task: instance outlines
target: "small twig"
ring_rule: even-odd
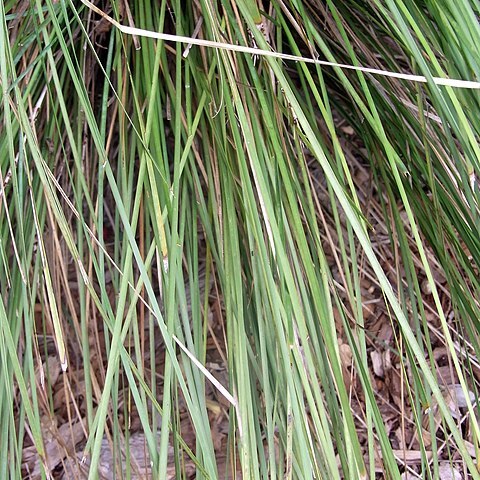
[[[192,35],[192,38],[196,39],[203,23],[203,17],[200,17],[195,27],[194,31]],[[185,49],[182,56],[186,59],[189,53],[189,52],[193,45],[193,43],[189,43]]]

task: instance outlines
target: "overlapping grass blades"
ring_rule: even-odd
[[[0,478],[21,477],[25,446],[33,445],[43,466],[48,469],[42,425],[55,414],[51,376],[41,362],[53,355],[66,370],[63,377],[69,423],[83,420],[91,465],[97,465],[106,428],[119,456],[122,436],[130,433],[117,415],[138,415],[156,478],[167,478],[170,445],[174,447],[176,472],[181,479],[185,449],[196,466],[198,478],[217,478],[219,461],[212,436],[204,372],[177,346],[174,336],[204,365],[207,360],[209,306],[216,301],[216,320],[222,324],[229,391],[235,399],[228,407],[227,470],[252,478],[399,478],[405,468],[392,444],[372,377],[368,351],[373,347],[365,323],[362,278],[370,277],[395,328],[395,349],[403,374],[403,392],[422,453],[417,473],[422,478],[437,478],[441,459],[434,442],[446,439],[451,457],[459,456],[472,479],[479,477],[471,450],[443,392],[431,346],[430,313],[440,322],[439,334],[464,392],[474,444],[479,437],[476,408],[469,395],[476,390],[480,285],[478,101],[478,92],[412,82],[213,49],[193,47],[124,35],[78,2],[3,2],[1,12],[0,75],[3,94],[0,139],[0,362]],[[397,0],[361,2],[297,1],[173,2],[105,2],[97,6],[124,23],[148,30],[190,35],[197,29],[202,38],[395,71],[478,80],[478,3],[471,1],[414,2]],[[373,196],[369,204],[354,172],[353,161],[369,166]],[[196,440],[193,453],[185,444],[179,404],[184,403]],[[380,223],[390,239],[388,261],[376,238]],[[357,150],[353,156],[340,127],[345,123],[351,127]],[[347,341],[353,358],[348,375],[339,348]],[[203,268],[214,281],[213,295],[200,286]],[[83,388],[84,405],[79,406],[75,388]],[[352,393],[346,375],[359,379]],[[417,276],[426,277],[428,297]],[[328,194],[321,196],[317,185],[323,184]],[[428,429],[432,447],[423,441]],[[166,358],[158,367],[161,348]]]

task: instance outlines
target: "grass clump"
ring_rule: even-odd
[[[49,0],[43,2],[4,2],[1,7],[0,82],[3,90],[0,139],[0,423],[0,478],[97,478],[323,478],[479,478],[476,462],[479,433],[477,414],[479,287],[478,89],[478,4],[472,0],[420,2],[394,0],[361,2],[301,1],[148,1],[87,3]],[[222,48],[184,44],[146,31],[223,43]],[[418,75],[417,79],[380,75],[357,67]],[[297,60],[252,54],[251,48],[295,56]],[[463,89],[443,78],[474,82]],[[300,56],[335,65],[297,61]]]

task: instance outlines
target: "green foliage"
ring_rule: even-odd
[[[213,410],[219,408],[229,425],[224,447],[228,472],[247,478],[400,478],[404,471],[435,479],[446,460],[479,479],[474,456],[480,432],[476,418],[480,311],[479,90],[437,86],[432,77],[480,80],[478,5],[477,1],[255,1],[166,1],[99,2],[98,6],[122,25],[246,46],[343,64],[424,75],[426,83],[219,49],[193,46],[126,34],[78,1],[12,2],[0,4],[0,82],[3,93],[0,126],[0,478],[20,478],[33,464],[44,476],[53,468],[44,422],[82,422],[85,435],[62,456],[67,459],[83,440],[92,466],[88,478],[96,478],[106,431],[120,459],[122,438],[130,436],[128,417],[137,418],[157,478],[167,478],[173,465],[180,479],[191,462],[199,478],[219,478],[219,451],[212,425]],[[399,412],[420,452],[415,468],[405,466],[407,445],[395,446],[372,365],[372,350],[394,355],[405,408]],[[460,420],[439,369],[436,344],[440,342],[464,404]],[[222,386],[209,387],[209,345],[214,341],[227,372]],[[365,310],[374,302],[394,336],[388,347],[381,343]],[[184,430],[183,411],[188,413],[190,432]],[[25,459],[28,448],[37,456],[33,463]],[[59,414],[58,389],[66,396]],[[194,447],[185,439],[194,432]]]

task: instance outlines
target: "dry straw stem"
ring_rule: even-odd
[[[428,83],[429,79],[425,76],[388,71],[366,67],[338,63],[306,57],[287,54],[256,48],[190,37],[168,34],[122,25],[93,4],[87,0],[81,0],[83,4],[93,11],[97,13],[121,31],[126,34],[134,36],[139,36],[189,45],[195,45],[232,51],[260,56],[267,56],[277,58],[284,60],[314,64],[328,67],[339,68],[346,70],[351,70],[414,82],[423,83]],[[430,77],[435,85],[469,89],[480,89],[480,82],[467,80],[436,77]]]

